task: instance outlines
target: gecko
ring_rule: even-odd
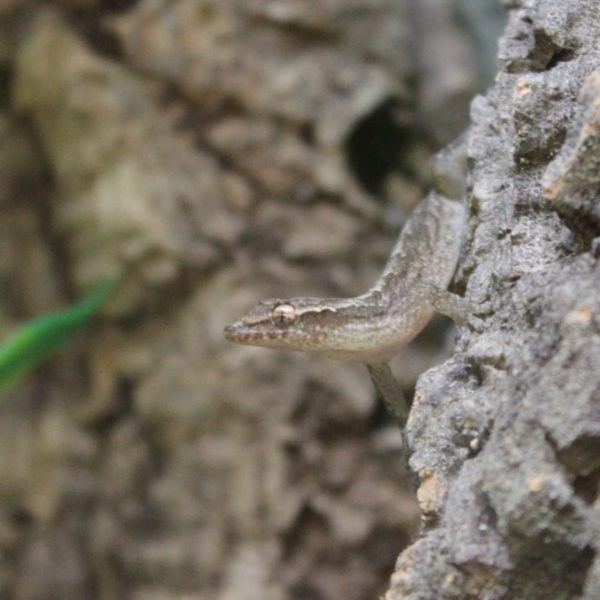
[[[405,426],[409,411],[408,403],[388,364],[389,360],[411,341],[427,324],[436,312],[447,315],[460,325],[470,324],[474,318],[472,308],[466,299],[447,290],[457,266],[466,222],[464,197],[466,192],[466,134],[437,156],[434,162],[434,189],[414,209],[403,228],[381,275],[371,288],[361,295],[349,298],[293,297],[264,299],[237,321],[226,327],[224,333],[227,340],[241,344],[270,348],[312,352],[328,358],[364,363],[374,385],[392,416],[401,428]]]

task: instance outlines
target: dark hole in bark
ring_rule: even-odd
[[[301,126],[299,130],[300,138],[307,144],[311,146],[315,144],[315,136],[314,127],[312,123],[306,123]]]
[[[573,483],[574,492],[587,503],[591,504],[595,502],[598,496],[600,480],[600,468],[586,476],[577,476]]]
[[[0,65],[0,109],[7,110],[11,105],[13,70],[6,65]]]
[[[102,9],[108,12],[118,13],[125,12],[133,7],[137,4],[139,0],[103,0],[102,5]]]
[[[359,121],[349,135],[346,144],[346,155],[347,163],[352,173],[363,188],[370,193],[377,196],[383,191],[386,178],[395,170],[399,169],[401,152],[410,142],[410,133],[408,129],[400,124],[395,116],[397,102],[390,98],[383,102]]]
[[[115,60],[123,60],[123,53],[121,43],[116,33],[107,26],[104,18],[127,12],[135,6],[139,0],[104,0],[98,9],[92,11],[86,8],[74,9],[69,13],[75,29],[86,38],[87,42],[95,51],[108,58]]]
[[[16,525],[20,527],[28,527],[34,522],[34,518],[30,511],[24,507],[15,507],[10,514],[12,522]]]
[[[573,59],[575,54],[573,50],[566,48],[557,48],[550,59],[550,60],[546,66],[546,69],[549,70],[553,68],[560,63],[569,61]]]
[[[572,60],[575,56],[575,52],[571,49],[558,45],[552,37],[545,30],[536,30],[534,33],[535,47],[531,55],[531,66],[533,71],[544,71],[552,69],[560,63]]]
[[[87,14],[96,18],[100,18],[107,14],[118,14],[127,12],[138,4],[140,0],[102,0],[99,4],[91,3],[85,3],[79,4],[75,3],[73,7],[69,7],[69,13],[78,15]]]
[[[557,454],[559,459],[563,465],[572,472],[576,473],[580,476],[586,477],[600,469],[600,437],[594,434],[585,434],[580,436],[567,447],[560,450]]]
[[[92,49],[107,58],[117,61],[123,61],[123,53],[121,43],[117,35],[105,26],[103,20],[96,15],[80,14],[71,14],[71,21],[74,27],[84,38]]]
[[[289,558],[302,551],[308,538],[312,536],[318,539],[326,534],[327,524],[326,520],[311,507],[305,504],[299,512],[295,521],[289,529],[282,534],[284,557]]]

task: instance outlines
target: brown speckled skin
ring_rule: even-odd
[[[224,330],[227,340],[243,344],[302,351],[312,351],[331,358],[369,363],[386,361],[408,343],[423,329],[434,313],[430,300],[432,287],[446,289],[453,275],[459,255],[464,219],[464,206],[460,203],[432,193],[418,205],[408,220],[381,276],[369,292],[354,298],[310,298],[272,299],[261,301],[243,317]],[[273,309],[281,304],[289,304],[296,309],[296,319],[288,324],[273,319]]]

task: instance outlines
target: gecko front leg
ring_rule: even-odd
[[[448,317],[458,325],[462,326],[466,326],[476,331],[480,331],[483,327],[483,321],[474,315],[474,307],[468,300],[449,291],[435,286],[430,286],[429,293],[431,305],[436,312]]]
[[[402,430],[405,426],[409,412],[408,404],[404,395],[399,385],[394,377],[388,364],[381,361],[381,363],[367,363],[366,366],[375,388],[379,393],[388,411]]]

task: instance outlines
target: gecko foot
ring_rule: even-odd
[[[432,305],[435,311],[448,317],[454,321],[458,325],[467,327],[473,331],[479,332],[484,329],[484,321],[474,314],[474,307],[469,301],[462,297],[445,290],[432,286],[430,296]]]

